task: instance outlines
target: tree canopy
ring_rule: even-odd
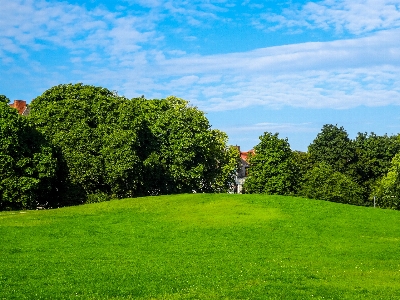
[[[0,210],[9,209],[25,209],[34,208],[41,205],[46,205],[51,199],[51,193],[57,167],[57,162],[53,153],[53,149],[42,134],[41,134],[30,124],[26,118],[19,115],[17,111],[8,105],[8,98],[2,95],[0,103]]]
[[[256,193],[279,194],[284,195],[292,193],[295,189],[296,181],[296,176],[293,161],[293,153],[287,140],[278,138],[278,133],[273,134],[266,131],[260,138],[260,143],[254,147],[255,155],[250,156],[250,164],[249,175],[245,182],[245,189],[247,193]]]
[[[374,190],[373,195],[377,197],[377,204],[379,207],[395,209],[400,210],[400,153],[397,153],[393,158],[391,162],[389,170],[386,175],[381,178],[377,183]]]
[[[304,175],[303,182],[299,194],[309,198],[325,200],[335,202],[359,205],[363,204],[363,194],[360,186],[352,180],[352,178],[344,174],[334,170],[331,166],[324,162],[322,162],[317,164],[309,171]]]
[[[204,113],[184,100],[173,96],[162,99],[147,100],[143,97],[129,99],[105,88],[79,84],[63,84],[50,88],[31,102],[29,117],[20,116],[17,111],[9,106],[9,98],[0,94],[0,209],[25,209],[40,206],[53,207],[100,201],[115,198],[194,192],[226,192],[233,186],[240,156],[237,148],[227,146],[228,138],[225,133],[212,128]],[[259,144],[254,147],[255,154],[249,156],[250,167],[244,187],[246,193],[290,194],[356,205],[372,205],[372,198],[376,196],[379,207],[400,209],[399,167],[400,135],[393,136],[359,133],[354,140],[350,139],[344,128],[326,123],[308,148],[308,152],[292,151],[287,139],[280,139],[277,133],[265,132],[260,138]]]
[[[346,172],[354,159],[355,153],[352,142],[347,133],[343,127],[337,127],[337,125],[326,124],[313,142],[309,145],[308,150],[311,160],[315,163],[323,162],[332,167],[335,171],[342,172]]]
[[[226,134],[218,130],[212,129],[203,112],[192,106],[185,100],[173,96],[159,100],[147,100],[142,97],[129,99],[103,88],[79,84],[54,86],[32,101],[29,118],[40,132],[49,138],[56,150],[61,167],[57,175],[59,185],[59,198],[72,203],[79,203],[107,195],[111,197],[128,197],[198,191],[201,192],[226,191],[233,178],[236,162],[232,159],[232,150],[228,147]]]
[[[225,190],[232,180],[236,163],[231,160],[231,149],[227,148],[227,135],[221,131],[212,129],[204,113],[193,107],[189,106],[188,102],[182,99],[174,97],[169,97],[163,100],[152,100],[143,102],[143,115],[149,127],[152,137],[151,143],[152,147],[150,157],[145,162],[147,177],[145,181],[148,185],[148,190],[152,193],[176,193],[197,191],[198,192],[207,192]]]

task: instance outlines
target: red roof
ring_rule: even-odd
[[[255,153],[254,149],[252,149],[246,152],[242,152],[241,150],[240,155],[241,159],[242,159],[247,162],[248,162],[248,155],[251,153],[253,156]]]
[[[12,107],[16,109],[17,109],[19,114],[23,114],[26,108],[27,108],[26,101],[24,100],[14,100],[14,103],[9,105],[11,106],[9,107]]]

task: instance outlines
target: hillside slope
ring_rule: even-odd
[[[296,299],[400,299],[400,212],[360,207],[291,197],[258,195],[190,194],[118,200],[94,204],[43,211],[0,212],[0,299]]]

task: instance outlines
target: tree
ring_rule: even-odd
[[[374,186],[377,181],[387,174],[393,158],[400,150],[400,142],[398,136],[379,136],[373,133],[368,134],[366,133],[359,133],[354,141],[355,152],[356,154],[354,163],[349,167],[353,170],[351,172],[355,181],[364,187],[364,198],[366,202],[370,196]]]
[[[304,177],[302,185],[299,194],[309,198],[349,204],[360,205],[363,203],[363,195],[361,187],[348,176],[334,170],[331,166],[324,162],[322,162],[315,165]]]
[[[195,191],[200,192],[207,192],[227,190],[233,178],[236,161],[232,159],[232,150],[227,147],[227,135],[219,130],[212,129],[203,112],[192,106],[185,100],[172,96],[161,100],[148,100],[143,103],[143,115],[149,126],[153,137],[151,144],[151,155],[144,161],[147,189],[152,194],[163,194],[189,192]]]
[[[394,156],[391,162],[391,165],[387,174],[383,178],[379,180],[375,188],[373,195],[376,195],[376,203],[378,207],[395,209],[400,210],[400,152]]]
[[[313,163],[319,163],[323,162],[331,166],[334,170],[345,174],[349,169],[349,165],[354,161],[355,153],[354,147],[346,132],[343,127],[338,128],[337,125],[327,125],[329,124],[323,126],[321,131],[313,142],[308,148],[308,152]]]
[[[287,139],[278,139],[278,133],[273,134],[266,131],[260,138],[260,143],[255,148],[255,155],[251,156],[249,162],[250,164],[249,175],[245,182],[244,186],[247,193],[258,193],[277,194],[284,195],[293,193],[295,189],[296,177],[293,161],[293,154],[288,143]]]
[[[119,96],[104,88],[78,84],[67,84],[53,87],[32,101],[30,119],[41,132],[50,138],[53,144],[58,150],[58,158],[61,165],[58,175],[59,189],[59,199],[65,204],[73,204],[85,202],[89,195],[98,195],[131,196],[136,195],[137,186],[140,185],[142,173],[137,151],[140,146],[138,139],[138,133],[141,129],[136,122],[137,113],[132,113],[132,109],[128,99]],[[129,120],[122,119],[129,116]],[[123,112],[127,109],[128,113]]]
[[[8,98],[4,95],[0,95],[0,103],[4,103],[8,104],[10,102],[9,98]]]
[[[292,156],[293,154],[293,168],[295,175],[295,179],[296,177],[294,188],[295,186],[295,194],[297,194],[298,193],[306,173],[313,168],[313,165],[310,159],[310,156],[308,152],[293,151]]]
[[[52,148],[45,138],[31,126],[26,118],[19,115],[17,111],[8,105],[9,99],[2,95],[0,103],[0,210],[9,209],[24,209],[35,208],[42,205],[47,205],[51,198],[52,187],[54,182],[57,165]]]
[[[66,204],[82,203],[88,199],[93,202],[106,196],[120,198],[125,197],[198,191],[205,192],[226,190],[231,179],[229,170],[233,169],[230,151],[226,145],[227,135],[219,131],[212,129],[203,112],[189,105],[187,101],[175,97],[159,100],[147,100],[142,97],[129,100],[103,88],[78,84],[67,84],[51,88],[32,101],[30,118],[41,132],[50,138],[53,144],[58,150],[58,156],[61,166],[58,174],[60,197]]]

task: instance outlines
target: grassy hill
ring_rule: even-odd
[[[379,299],[400,299],[400,212],[339,204],[291,197],[256,195],[195,194],[185,195],[137,198],[43,211],[0,212],[0,299]]]

